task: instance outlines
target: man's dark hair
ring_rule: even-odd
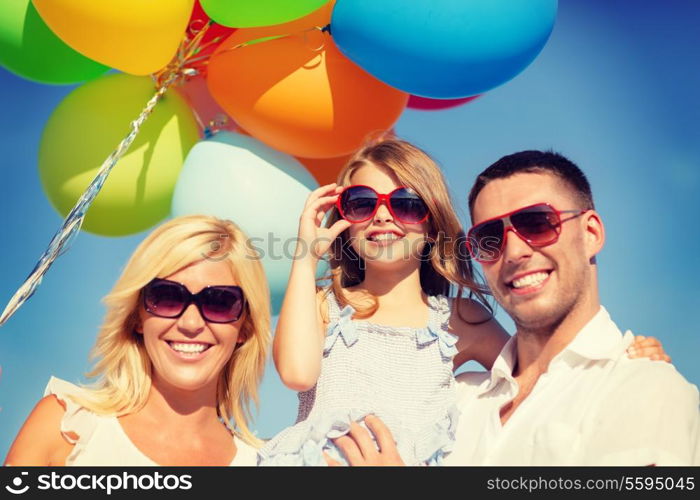
[[[550,173],[558,177],[571,187],[572,191],[576,194],[581,209],[595,209],[590,185],[585,175],[578,166],[562,155],[551,151],[547,152],[535,150],[528,150],[505,156],[500,159],[484,170],[477,178],[470,192],[468,200],[470,215],[473,211],[475,200],[483,188],[492,180],[506,178],[518,173]]]

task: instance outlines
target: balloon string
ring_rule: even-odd
[[[243,42],[231,47],[216,53],[212,57],[218,56],[223,53],[235,50],[260,43],[289,38],[303,36],[305,43],[308,43],[308,33],[316,31],[323,33],[330,33],[330,25],[324,26],[314,26],[298,32],[280,35],[273,35]],[[322,42],[319,46],[310,49],[314,51],[322,51],[326,44]]]
[[[247,41],[217,52],[212,55],[203,55],[189,59],[191,63],[201,63],[200,67],[205,67],[213,57],[219,56],[219,54],[239,49],[248,46],[270,41],[288,38],[303,36],[304,44],[315,52],[322,51],[326,43],[322,41],[317,47],[309,47],[308,33],[316,31],[330,34],[330,24],[324,26],[314,26],[298,32],[288,34],[267,36]],[[213,137],[228,120],[228,116],[222,115],[221,119],[212,120],[205,126],[195,111],[196,119],[203,131],[205,139]],[[204,47],[208,47],[208,42]],[[207,50],[203,48],[199,51]],[[212,40],[211,44],[216,43]]]
[[[210,23],[191,38],[186,35],[171,63],[153,76],[157,85],[157,89],[140,114],[131,124],[131,128],[128,134],[102,164],[97,174],[66,217],[32,271],[7,304],[0,318],[0,327],[4,325],[9,319],[34,293],[54,261],[69,249],[81,227],[88,209],[100,191],[113,168],[128,150],[140,131],[143,124],[153,111],[156,105],[172,84],[197,73],[196,69],[190,68],[190,61],[196,53],[199,45]]]

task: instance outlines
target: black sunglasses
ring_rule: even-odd
[[[204,288],[196,294],[192,294],[183,284],[169,280],[156,278],[147,284],[142,290],[143,304],[146,311],[155,316],[166,318],[179,318],[192,302],[196,305],[203,319],[213,323],[228,323],[237,321],[241,316],[245,303],[245,299],[242,289],[237,286],[209,286]]]

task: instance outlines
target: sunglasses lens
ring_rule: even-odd
[[[147,286],[144,291],[145,295],[144,297],[146,308],[149,312],[157,316],[164,317],[176,317],[181,313],[186,300],[186,290],[177,284],[173,283],[154,281]]]
[[[473,258],[480,262],[487,262],[499,259],[503,238],[504,227],[502,220],[495,220],[475,226],[471,229],[468,236],[470,253]]]
[[[207,321],[219,323],[233,322],[239,319],[243,308],[243,295],[241,289],[237,287],[217,286],[204,289],[200,301],[202,313]]]
[[[351,222],[359,222],[364,221],[370,218],[376,209],[378,198],[377,194],[370,188],[362,186],[353,186],[343,191],[340,196],[340,202],[344,218]]]
[[[428,207],[420,197],[416,193],[409,189],[404,188],[395,191],[391,196],[390,201],[392,209],[395,215],[401,222],[408,223],[417,223],[423,221],[428,214]]]
[[[547,206],[537,206],[522,210],[516,213],[511,215],[511,221],[516,231],[524,238],[534,245],[544,245],[552,242],[556,240],[558,236],[558,229],[560,222],[557,213]]]

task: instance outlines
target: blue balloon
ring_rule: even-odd
[[[536,57],[544,46],[552,30],[557,10],[557,0],[337,0],[332,16],[331,32],[335,42],[344,55],[380,80],[405,92],[422,97],[448,99],[466,97],[480,94],[508,81],[525,69]]]
[[[287,285],[296,243],[299,220],[308,195],[319,186],[312,175],[293,157],[275,150],[252,137],[225,131],[221,131],[212,137],[196,144],[190,151],[184,163],[175,188],[172,205],[172,216],[195,214],[212,215],[233,221],[247,234],[253,247],[259,251],[270,288],[273,314],[278,314]]]

